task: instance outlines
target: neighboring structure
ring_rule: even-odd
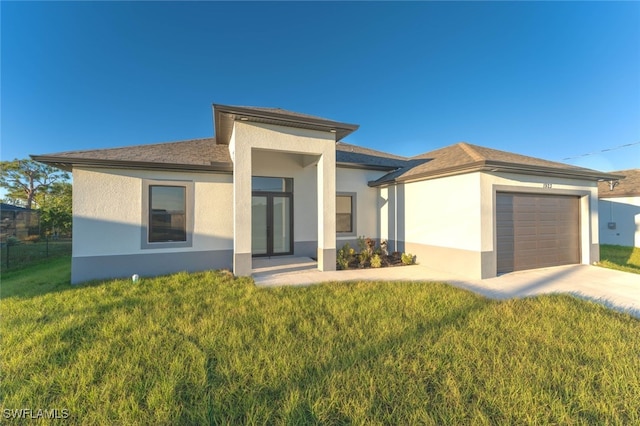
[[[39,213],[35,210],[9,204],[0,203],[0,241],[4,242],[9,237],[14,237],[23,240],[29,236],[39,234]]]
[[[73,206],[74,224],[72,282],[137,274],[148,275],[231,267],[236,275],[251,275],[253,256],[297,255],[315,257],[320,271],[335,269],[336,249],[362,235],[388,241],[389,250],[407,251],[417,255],[418,262],[434,268],[483,279],[516,270],[572,263],[588,264],[599,259],[597,180],[618,180],[616,175],[461,143],[411,158],[402,157],[339,142],[359,126],[277,109],[214,105],[215,138],[110,149],[68,152],[32,157],[38,161],[73,171],[74,193]]]
[[[600,182],[598,186],[600,229],[600,243],[609,244],[640,247],[640,169],[631,169],[611,172],[615,174],[624,175],[624,179],[612,185],[608,182]]]

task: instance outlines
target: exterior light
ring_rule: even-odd
[[[240,117],[240,120],[243,121],[248,121],[248,118],[246,117]]]
[[[336,129],[330,129],[329,131],[332,133],[336,133]]]

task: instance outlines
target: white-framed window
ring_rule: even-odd
[[[336,196],[336,233],[342,236],[355,236],[357,228],[356,225],[356,214],[357,198],[355,193],[339,192]]]
[[[142,202],[142,238],[141,245],[142,249],[191,247],[192,245],[194,215],[193,211],[194,197],[194,186],[192,181],[177,181],[144,179],[143,183]]]

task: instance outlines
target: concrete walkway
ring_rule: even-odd
[[[457,287],[469,290],[493,299],[502,299],[552,293],[568,293],[604,304],[615,309],[628,312],[640,319],[640,275],[587,265],[570,265],[515,272],[484,280],[474,280],[452,274],[435,271],[419,265],[373,269],[322,272],[317,271],[316,262],[309,258],[291,257],[282,257],[270,259],[258,258],[253,260],[253,277],[256,285],[265,287],[306,285],[323,282],[350,281],[433,281],[446,282]]]

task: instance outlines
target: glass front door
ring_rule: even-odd
[[[292,194],[259,192],[253,194],[252,201],[252,255],[257,256],[267,256],[287,254],[293,254],[292,209]]]

